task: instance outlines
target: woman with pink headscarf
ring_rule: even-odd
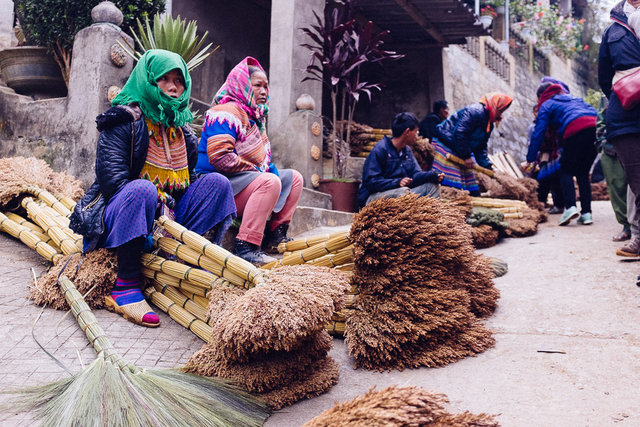
[[[290,240],[286,233],[301,194],[303,182],[301,173],[290,169],[278,170],[271,158],[270,143],[266,133],[265,119],[268,111],[269,89],[266,73],[257,60],[251,57],[247,57],[232,69],[223,85],[214,97],[212,107],[207,111],[198,151],[198,162],[194,171],[200,174],[218,172],[227,176],[232,184],[238,217],[242,217],[242,222],[234,244],[233,253],[253,263],[263,264],[275,260],[264,252],[277,252],[277,244]]]

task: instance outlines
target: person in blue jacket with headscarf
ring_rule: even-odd
[[[589,180],[589,171],[596,156],[595,135],[597,111],[582,99],[568,95],[560,84],[544,83],[537,89],[538,101],[538,114],[536,120],[536,125],[532,135],[527,155],[527,161],[532,162],[536,160],[538,152],[544,140],[547,128],[551,127],[561,136],[560,149],[560,162],[559,177],[565,209],[559,221],[559,225],[563,226],[569,224],[571,220],[579,218],[578,223],[585,225],[593,224],[591,209],[591,188]],[[573,180],[575,175],[580,193],[581,214],[576,207],[576,198]]]

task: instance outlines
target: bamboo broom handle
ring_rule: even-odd
[[[196,317],[209,325],[210,317],[205,309],[186,296],[177,289],[168,285],[161,285],[156,283],[154,285],[154,289],[171,299],[171,300]]]
[[[176,239],[199,251],[219,264],[227,268],[239,276],[248,280],[254,284],[264,283],[266,279],[262,270],[245,260],[239,257],[234,255],[220,246],[214,244],[196,233],[191,231],[174,221],[165,216],[161,216],[158,220],[159,224]]]
[[[121,358],[116,352],[112,344],[99,324],[95,316],[86,302],[75,286],[67,277],[63,275],[59,278],[58,283],[71,310],[78,323],[97,353],[102,353],[104,358],[117,366],[122,370],[127,369],[134,373],[143,371]]]
[[[476,171],[492,177],[494,176],[494,172],[490,169],[484,168],[474,163],[474,166],[471,168]],[[446,159],[461,166],[465,166],[465,164],[464,160],[452,154],[448,153],[446,156]]]
[[[70,211],[73,211],[76,205],[76,202],[72,199],[66,196],[60,196],[59,199],[62,204]]]
[[[183,279],[179,279],[162,272],[153,270],[143,266],[142,265],[141,272],[143,276],[156,282],[162,285],[169,285],[179,289],[185,292],[187,292],[206,298],[210,290],[210,289],[201,287]]]
[[[23,242],[24,244],[33,249],[44,258],[56,265],[63,256],[52,246],[44,242],[29,229],[13,221],[1,212],[0,214],[0,230],[4,231]]]
[[[25,191],[35,196],[57,211],[60,214],[65,217],[68,217],[71,213],[70,209],[69,209],[64,205],[54,196],[49,192],[34,185],[30,185],[26,187]]]
[[[319,266],[323,266],[332,268],[349,263],[353,263],[353,245],[351,245],[339,251],[317,259],[309,262],[308,265]]]
[[[155,271],[159,271],[179,279],[183,279],[187,280],[195,285],[206,289],[210,289],[214,286],[222,285],[228,287],[236,287],[232,283],[209,272],[203,270],[196,267],[192,267],[151,254],[143,253],[141,257],[141,262],[143,266]]]
[[[342,236],[346,236],[349,232],[342,232],[340,233],[324,234],[322,235],[312,236],[302,239],[298,239],[287,242],[280,243],[278,246],[278,250],[280,253],[289,252],[294,252],[305,249],[328,240],[334,237]]]
[[[345,322],[332,321],[325,323],[325,328],[330,335],[339,336],[343,336],[345,332],[346,327]]]
[[[158,246],[164,251],[176,256],[185,261],[198,266],[208,271],[217,276],[222,277],[228,280],[232,283],[242,288],[248,289],[254,286],[253,284],[232,272],[227,268],[217,263],[203,254],[173,239],[165,237],[161,237],[156,240]]]
[[[65,255],[70,255],[78,252],[82,252],[82,248],[78,245],[77,240],[69,236],[62,228],[44,213],[32,198],[26,198],[22,200],[22,205],[27,211],[29,215],[37,224],[43,228],[50,237],[52,237],[57,246],[60,247]]]
[[[212,327],[207,324],[179,306],[169,298],[157,291],[153,287],[149,287],[144,290],[145,297],[150,299],[154,305],[169,315],[173,319],[181,325],[191,331],[200,338],[206,342],[210,342],[212,334]]]
[[[349,238],[349,234],[334,237],[322,243],[315,245],[296,253],[284,257],[280,260],[267,264],[262,267],[264,269],[270,269],[281,266],[288,265],[300,265],[331,253],[339,251],[352,243]]]
[[[523,218],[523,214],[522,212],[519,212],[515,213],[505,213],[504,215],[504,219],[519,219]]]
[[[58,248],[52,238],[46,234],[42,228],[35,224],[27,220],[16,214],[11,212],[4,213],[8,219],[24,227],[37,237],[43,242],[53,247],[57,252],[61,252],[60,248]]]

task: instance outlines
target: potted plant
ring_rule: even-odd
[[[72,46],[75,35],[79,30],[92,24],[91,12],[94,7],[99,4],[101,0],[68,0],[64,2],[57,0],[15,0],[15,11],[25,36],[25,47],[12,48],[22,52],[26,55],[34,56],[34,51],[51,54],[59,69],[63,83],[68,86],[72,54]],[[124,16],[123,26],[132,25],[137,16],[145,16],[150,13],[163,12],[165,0],[114,0],[114,4],[122,11]],[[48,75],[44,75],[44,87],[50,87],[55,79]],[[51,60],[49,60],[47,70],[51,70]],[[6,51],[11,49],[6,49],[0,56],[7,55]],[[34,67],[30,67],[27,71],[34,72]],[[7,62],[3,61],[2,65],[7,66]],[[20,52],[13,54],[13,56],[20,55]],[[6,75],[3,67],[2,74]]]
[[[480,9],[480,15],[479,20],[485,29],[491,26],[493,19],[497,17],[497,14],[493,7],[489,5],[486,5]]]
[[[357,23],[353,16],[350,0],[326,0],[324,11],[324,21],[314,12],[316,23],[301,29],[311,39],[311,43],[300,44],[311,52],[311,61],[305,70],[307,75],[303,80],[319,80],[330,92],[332,107],[330,142],[332,150],[333,168],[333,179],[320,181],[320,190],[332,195],[334,209],[352,211],[356,209],[356,195],[359,182],[345,178],[347,162],[350,152],[351,125],[356,107],[361,95],[365,95],[371,100],[372,90],[381,90],[381,83],[361,81],[361,67],[366,64],[380,63],[387,60],[399,59],[405,56],[382,49],[383,40],[390,31],[376,33],[374,24],[370,21],[364,24]]]

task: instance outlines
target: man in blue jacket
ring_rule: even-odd
[[[440,183],[445,175],[432,171],[422,171],[409,146],[417,141],[418,127],[419,123],[415,115],[411,113],[405,112],[395,116],[392,125],[392,138],[386,136],[378,142],[365,161],[361,186],[358,193],[358,201],[360,206],[364,206],[374,200],[384,197],[399,197],[410,192],[416,193],[424,196],[439,197],[440,191]]]

